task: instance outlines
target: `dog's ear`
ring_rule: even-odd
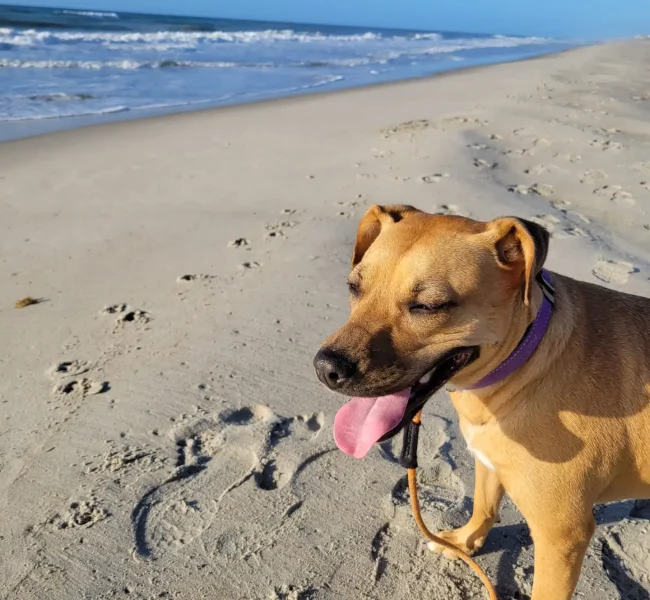
[[[408,205],[389,205],[385,206],[373,205],[367,211],[360,222],[357,233],[352,260],[352,267],[356,266],[362,259],[368,249],[376,239],[383,228],[400,221],[410,214],[421,212],[417,209]]]
[[[523,300],[527,307],[530,303],[531,290],[535,279],[542,268],[547,256],[550,235],[546,229],[536,223],[522,219],[511,217],[505,217],[491,222],[492,228],[496,231],[497,239],[495,246],[498,262],[513,273],[513,283],[517,285],[524,284]]]

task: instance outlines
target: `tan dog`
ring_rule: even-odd
[[[469,554],[480,548],[497,517],[502,495],[507,492],[527,521],[536,548],[532,600],[566,600],[571,599],[594,527],[593,504],[632,498],[650,498],[650,300],[552,274],[556,301],[541,343],[521,367],[500,382],[474,390],[468,390],[514,354],[545,299],[537,278],[546,256],[549,234],[537,224],[507,217],[484,223],[460,217],[430,215],[408,206],[372,206],[359,225],[349,279],[351,312],[348,322],[324,343],[314,362],[320,380],[339,393],[360,396],[340,410],[334,425],[339,448],[360,458],[375,441],[393,436],[407,423],[414,407],[448,380],[459,390],[450,394],[465,438],[476,459],[474,506],[470,521],[459,529],[439,534]]]

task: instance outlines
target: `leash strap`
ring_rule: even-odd
[[[421,419],[421,409],[405,429],[403,441],[404,443],[401,456],[400,463],[408,469],[408,478],[409,490],[412,512],[417,525],[422,534],[430,541],[447,549],[470,566],[482,582],[488,593],[489,600],[498,600],[494,587],[481,567],[468,555],[446,540],[438,537],[430,532],[422,518],[418,497],[416,476],[417,460],[417,451],[418,437]]]

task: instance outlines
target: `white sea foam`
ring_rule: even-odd
[[[34,120],[44,120],[57,118],[95,116],[115,114],[129,111],[133,109],[123,105],[109,107],[86,111],[80,110],[64,111],[50,114],[40,113],[3,116],[0,121],[12,122]]]
[[[68,60],[34,60],[0,59],[0,68],[49,69],[71,69],[94,70],[110,69],[127,70],[194,67],[201,68],[230,68],[238,66],[251,66],[268,67],[269,64],[262,63],[249,65],[231,62],[209,61],[190,61],[172,60],[150,61],[137,61],[128,59],[113,61],[90,61]]]
[[[65,9],[60,11],[60,14],[64,14],[82,16],[94,18],[100,18],[119,19],[119,14],[112,12],[88,11],[78,10]]]
[[[440,34],[430,33],[417,34],[410,36],[384,36],[378,33],[369,32],[351,35],[329,35],[317,32],[308,33],[291,30],[237,31],[170,31],[148,32],[116,32],[112,31],[90,32],[0,28],[0,43],[28,46],[74,43],[94,43],[112,47],[119,47],[120,45],[167,46],[171,48],[190,48],[201,44],[225,42],[247,44],[282,42],[313,43],[360,43],[378,41],[398,43],[414,43],[430,41],[440,41],[444,44],[457,42],[460,40],[452,40],[445,42]],[[468,38],[466,43],[472,43],[477,47],[493,47],[534,44],[549,42],[546,38],[531,37],[525,38],[502,36],[495,36],[487,38]]]
[[[113,69],[126,70],[193,67],[198,68],[220,68],[247,67],[270,68],[278,66],[319,67],[355,67],[373,64],[382,64],[403,57],[442,54],[450,54],[458,52],[491,48],[514,48],[519,46],[549,43],[548,39],[535,37],[525,38],[498,36],[486,38],[461,38],[445,41],[439,37],[420,37],[418,43],[406,43],[392,44],[397,49],[382,51],[382,44],[368,49],[366,56],[350,58],[330,58],[300,62],[273,62],[198,61],[172,59],[151,61],[138,61],[133,59],[113,60],[42,60],[0,59],[0,68],[53,69],[75,69],[92,70]],[[139,36],[148,35],[150,41],[139,48],[143,50],[160,52],[178,48],[151,41],[169,33],[162,32],[158,34],[134,34]],[[105,50],[133,50],[133,46],[123,47],[111,43]],[[8,36],[3,36],[0,29],[0,44],[4,43],[15,44]],[[93,34],[78,34],[84,39]],[[433,45],[426,43],[430,40],[439,42]],[[127,37],[133,34],[119,34]]]
[[[382,35],[370,32],[354,35],[328,35],[316,32],[312,33],[303,33],[290,30],[240,31],[214,31],[210,32],[198,31],[120,32],[81,32],[27,29],[23,30],[8,28],[0,28],[0,41],[17,45],[32,45],[77,42],[108,44],[171,44],[190,47],[201,43],[220,42],[243,43],[294,42],[306,43],[323,42],[361,42],[381,39]]]

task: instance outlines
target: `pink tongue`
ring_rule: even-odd
[[[363,458],[368,452],[374,443],[400,423],[406,410],[410,394],[410,388],[396,394],[375,398],[354,398],[343,406],[337,413],[334,420],[334,436],[336,444],[341,451],[356,458]]]

